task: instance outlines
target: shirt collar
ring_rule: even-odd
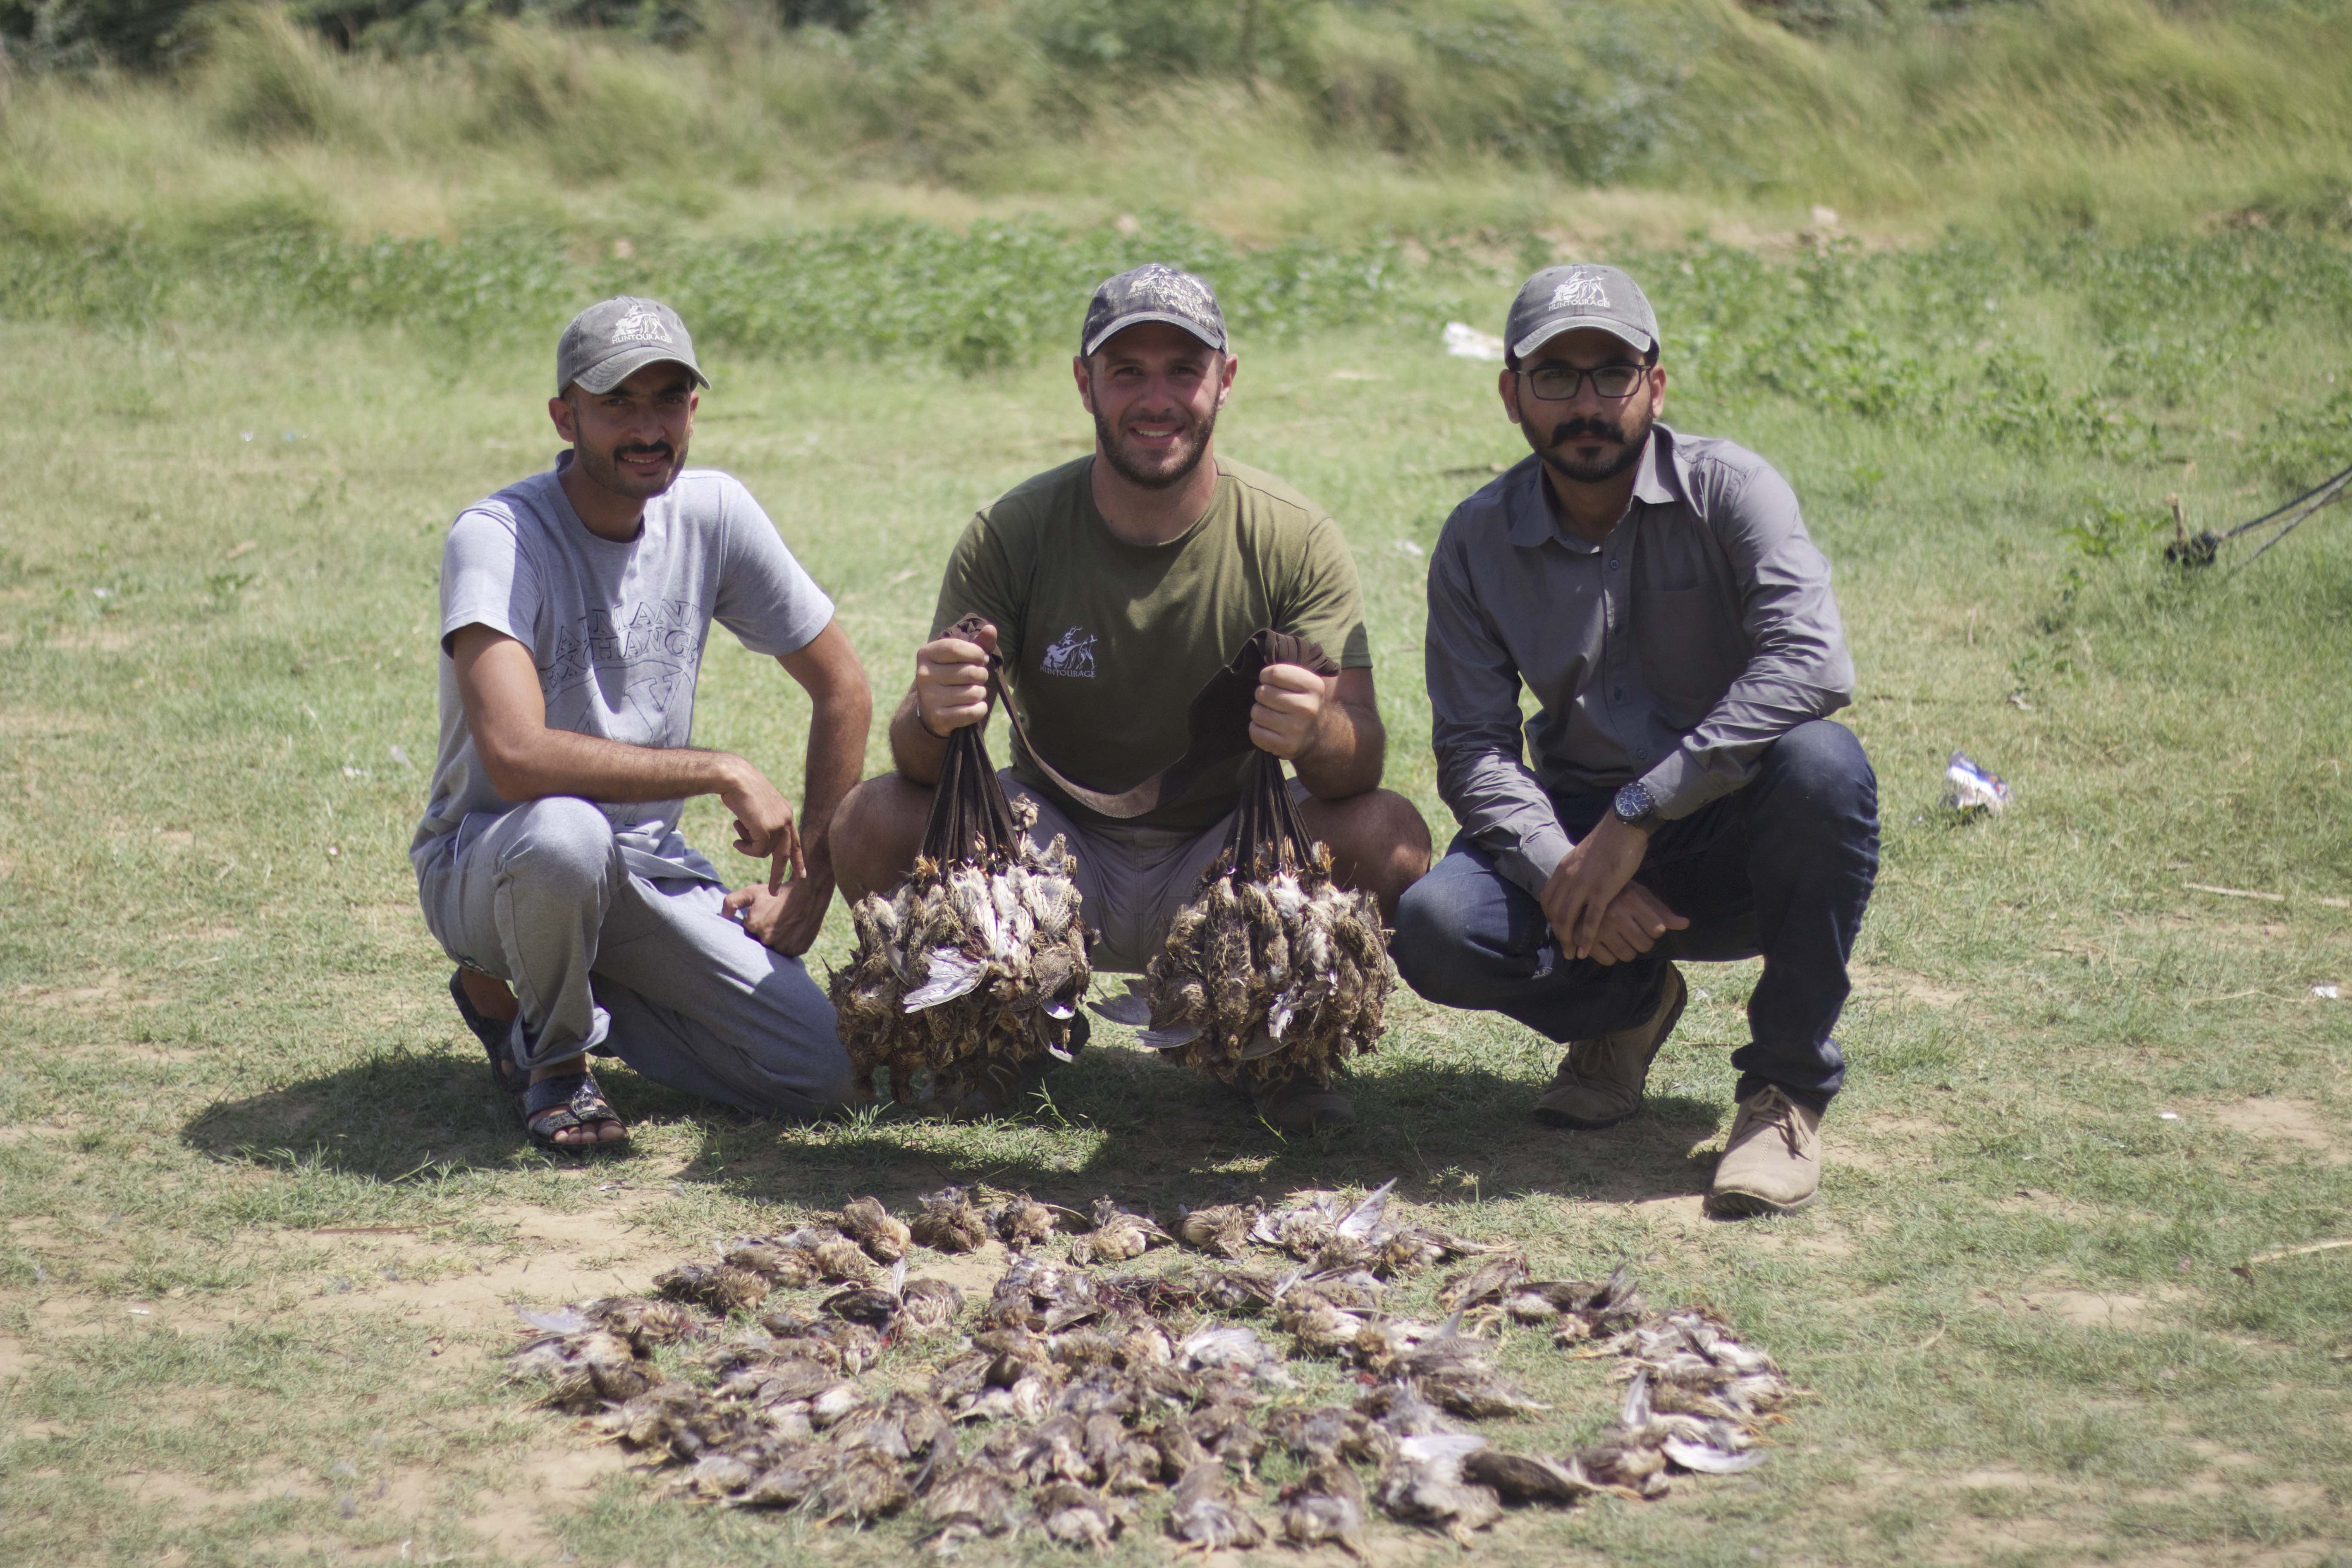
[[[1513,546],[1533,548],[1550,539],[1586,553],[1600,548],[1565,533],[1554,521],[1543,495],[1541,462],[1531,454],[1506,475],[1504,498],[1508,521],[1506,539]],[[1633,500],[1649,505],[1668,505],[1685,501],[1690,492],[1689,474],[1674,432],[1663,423],[1654,423],[1638,464]]]

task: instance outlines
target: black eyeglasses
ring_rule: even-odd
[[[1588,376],[1597,395],[1606,400],[1620,400],[1631,395],[1643,379],[1646,366],[1613,364],[1585,370],[1561,365],[1546,365],[1536,370],[1521,372],[1536,397],[1547,401],[1567,401],[1575,397]]]

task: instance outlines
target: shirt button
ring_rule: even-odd
[[[1614,570],[1618,568],[1619,564],[1618,559],[1611,558],[1608,563],[1609,569]]]
[[[1638,751],[1637,755],[1638,760],[1645,762],[1649,760],[1650,754],[1649,751],[1645,748]]]

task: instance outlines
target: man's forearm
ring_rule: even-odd
[[[946,741],[929,731],[922,723],[915,695],[910,690],[893,716],[888,733],[893,759],[897,770],[913,784],[936,785],[945,761]]]
[[[661,800],[723,793],[749,764],[731,753],[692,748],[644,747],[543,726],[531,734],[501,748],[497,757],[485,756],[494,787],[503,798],[516,802],[566,795],[614,804]]]
[[[834,813],[861,777],[872,707],[870,696],[861,685],[855,692],[814,704],[805,754],[803,814],[804,856],[810,877],[833,879],[829,830]]]
[[[1334,700],[1325,706],[1316,744],[1292,760],[1294,767],[1309,792],[1318,799],[1334,800],[1362,794],[1378,786],[1384,772],[1385,730],[1376,710],[1343,700]]]

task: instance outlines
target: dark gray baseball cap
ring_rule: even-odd
[[[1543,268],[1524,282],[1509,310],[1505,341],[1514,359],[1522,358],[1558,334],[1582,328],[1597,328],[1613,335],[1644,355],[1660,345],[1655,312],[1639,286],[1622,269],[1603,265],[1576,264]]]
[[[1081,342],[1081,357],[1092,354],[1110,337],[1129,326],[1148,321],[1164,322],[1183,329],[1213,349],[1223,351],[1228,343],[1222,310],[1209,284],[1198,276],[1168,264],[1154,262],[1109,278],[1097,288],[1086,315]]]
[[[696,361],[691,338],[677,313],[656,300],[624,296],[602,301],[580,312],[566,328],[560,340],[557,359],[557,395],[576,382],[590,395],[604,394],[648,364],[666,362],[682,364],[703,387],[710,384]]]

